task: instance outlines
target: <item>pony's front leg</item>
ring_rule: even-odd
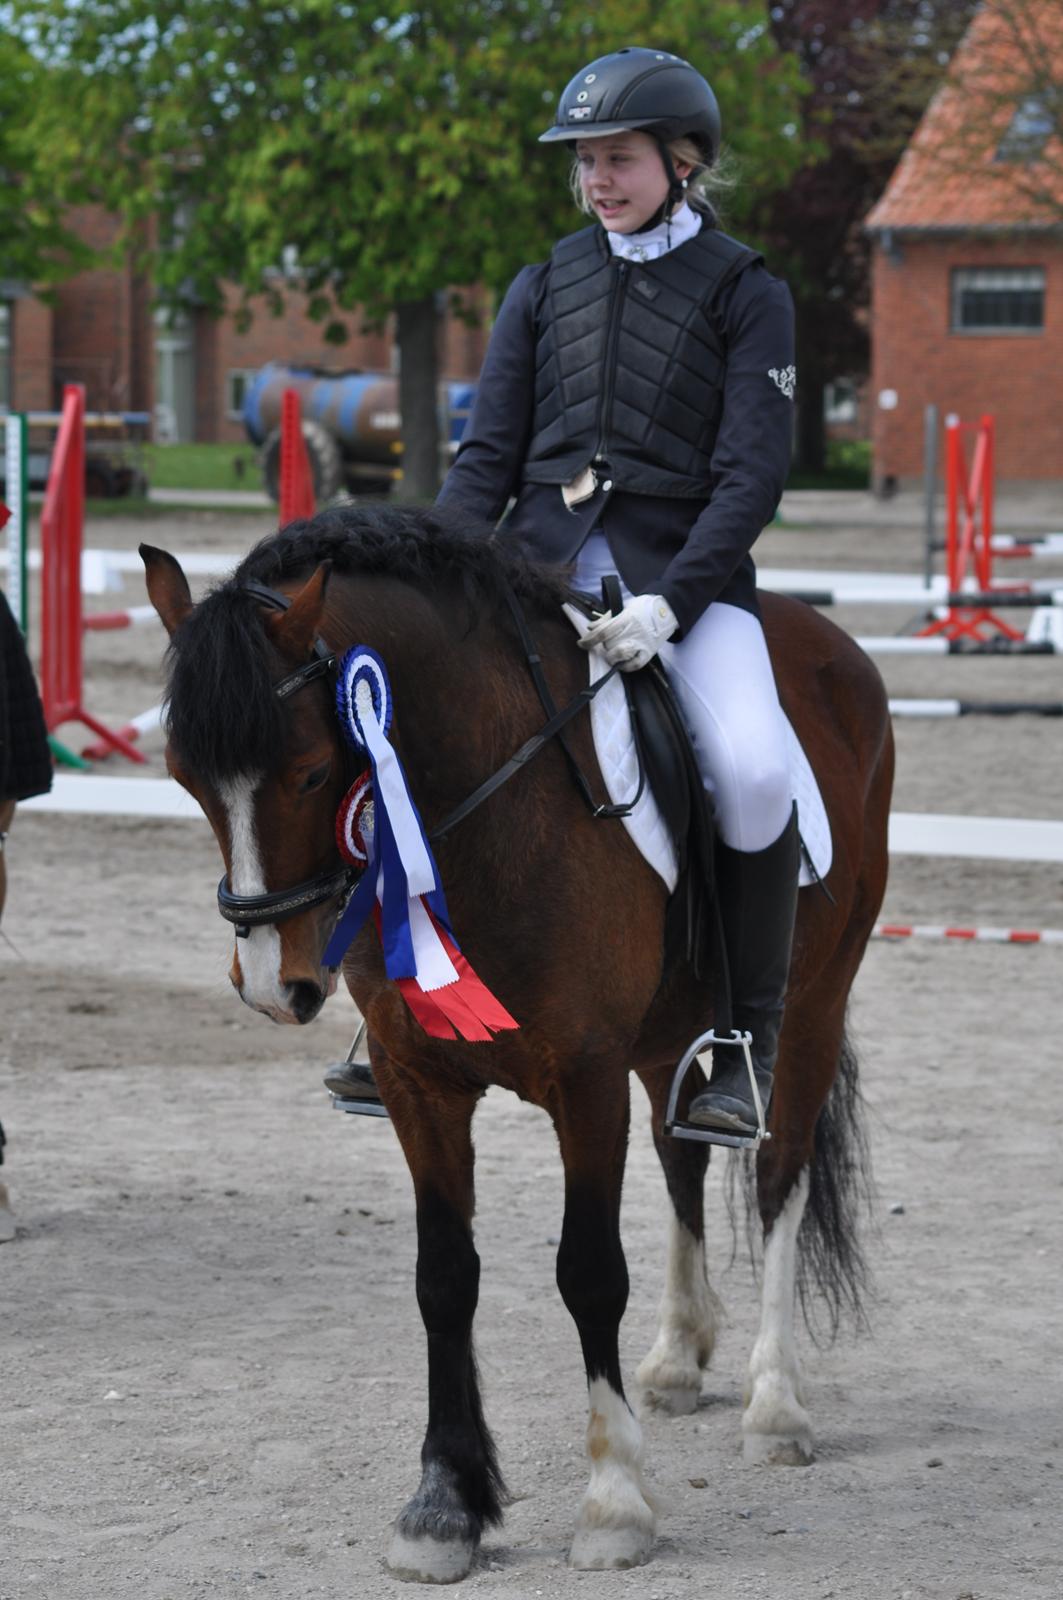
[[[417,1491],[397,1518],[386,1564],[395,1577],[422,1582],[453,1582],[465,1577],[473,1563],[484,1527],[500,1521],[503,1487],[492,1441],[483,1418],[471,1329],[478,1297],[479,1259],[472,1240],[473,1188],[473,1151],[470,1128],[476,1097],[444,1095],[437,1088],[414,1097],[402,1087],[386,1086],[386,1101],[414,1179],[418,1229],[417,1297],[427,1336],[428,1364],[428,1425],[422,1449],[422,1477]]]
[[[579,1569],[628,1568],[645,1562],[653,1543],[655,1518],[642,1477],[642,1435],[640,1425],[625,1399],[619,1366],[618,1335],[628,1295],[628,1276],[620,1237],[619,1214],[629,1115],[627,1077],[619,1074],[591,1092],[583,1085],[568,1089],[554,1112],[565,1173],[565,1213],[556,1276],[563,1299],[576,1323],[584,1355],[589,1394],[588,1449],[591,1476],[579,1512],[569,1562]]]

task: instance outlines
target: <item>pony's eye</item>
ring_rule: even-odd
[[[331,770],[331,762],[326,762],[311,770],[301,782],[298,790],[299,794],[309,794],[321,788],[328,780]]]

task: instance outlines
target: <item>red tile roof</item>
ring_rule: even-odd
[[[977,14],[953,57],[944,84],[935,95],[882,196],[865,219],[868,229],[957,229],[1063,225],[1063,145],[1058,108],[1053,132],[1035,159],[997,159],[997,152],[1017,110],[1025,101],[1063,91],[1063,35],[1060,0],[988,0]]]

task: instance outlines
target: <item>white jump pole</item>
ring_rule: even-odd
[[[5,425],[5,502],[11,514],[6,528],[7,572],[6,592],[9,606],[25,636],[27,632],[28,616],[27,563],[28,527],[27,458],[27,419],[23,413],[10,413],[1,419]]]
[[[930,637],[891,635],[887,636],[858,636],[855,641],[867,654],[887,654],[977,656],[1043,655],[1061,653],[1061,645],[1050,635],[1033,638],[1029,636],[1019,641],[994,639],[977,644],[936,636]],[[1052,619],[1055,613],[1046,610],[1038,614]]]

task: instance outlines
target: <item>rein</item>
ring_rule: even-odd
[[[558,738],[571,773],[593,817],[616,818],[628,815],[642,793],[641,787],[632,801],[621,805],[596,803],[588,784],[562,731],[594,698],[620,668],[614,666],[593,684],[585,687],[564,707],[558,710],[542,669],[541,661],[518,598],[504,574],[500,574],[503,592],[516,626],[528,667],[548,721],[497,771],[466,798],[428,837],[432,843],[445,839],[451,830],[533,758],[554,736]]]
[[[628,814],[634,801],[624,805],[598,805],[562,731],[588,705],[619,669],[614,665],[593,684],[583,687],[567,705],[558,710],[542,670],[541,661],[518,598],[502,574],[503,591],[517,627],[527,664],[548,720],[502,767],[483,782],[427,837],[433,843],[444,840],[450,832],[537,755],[552,738],[559,737],[569,768],[594,817],[621,817]],[[325,871],[291,888],[254,895],[237,895],[231,891],[227,876],[223,876],[216,891],[220,915],[235,926],[236,937],[248,937],[253,926],[277,923],[342,895],[346,898],[362,874],[347,865]],[[272,689],[277,698],[285,699],[319,678],[336,679],[337,656],[319,636],[314,642],[311,660],[281,678]],[[271,610],[286,611],[291,605],[290,597],[250,579],[242,587]]]

